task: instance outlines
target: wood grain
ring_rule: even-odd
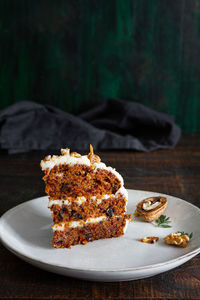
[[[200,254],[183,265],[170,271],[150,278],[138,280],[130,282],[110,283],[104,283],[84,281],[66,277],[47,272],[36,268],[24,262],[12,254],[2,246],[0,246],[0,299],[104,299],[200,299]],[[99,153],[103,161],[115,167],[124,177],[127,188],[140,189],[170,194],[184,199],[200,207],[200,192],[199,188],[200,178],[200,134],[187,134],[182,137],[178,146],[172,150],[157,151],[150,153],[126,152],[109,152]],[[1,191],[0,212],[2,214],[10,208],[18,204],[36,197],[44,195],[44,185],[41,179],[42,173],[39,168],[39,162],[48,152],[34,152],[9,156],[6,152],[1,152],[0,159],[0,187]],[[56,150],[51,153],[57,153]]]

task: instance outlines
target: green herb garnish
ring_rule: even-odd
[[[170,217],[166,217],[165,215],[161,215],[156,221],[157,225],[157,227],[166,228],[168,228],[173,227],[167,224],[171,223],[170,219],[169,221]]]
[[[183,232],[178,231],[180,232],[178,233],[181,233],[181,236],[186,235],[191,239],[193,236],[193,232],[190,233],[190,234]]]

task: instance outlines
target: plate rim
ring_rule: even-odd
[[[50,263],[44,262],[44,261],[27,255],[22,252],[18,251],[15,249],[8,243],[3,239],[1,231],[2,231],[3,222],[7,215],[12,212],[18,209],[19,209],[19,207],[23,206],[29,202],[33,202],[39,199],[48,198],[48,196],[42,196],[24,202],[19,204],[5,212],[1,217],[0,220],[0,240],[1,242],[9,251],[25,261],[39,263],[48,266],[61,268],[67,271],[88,272],[93,273],[91,272],[98,273],[109,273],[130,272],[146,270],[152,269],[156,269],[160,267],[175,263],[178,261],[183,260],[186,258],[191,258],[198,254],[200,251],[200,246],[192,251],[173,259],[163,262],[140,267],[133,267],[122,269],[90,269],[74,268],[63,266],[62,264],[56,263]],[[158,194],[162,196],[166,196],[175,198],[182,201],[200,211],[200,208],[189,202],[178,197],[157,192],[142,190],[127,189],[128,193],[130,191],[150,193],[154,194]]]

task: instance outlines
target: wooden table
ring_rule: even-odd
[[[1,245],[0,250],[0,299],[9,299],[13,298],[20,299],[111,299],[200,299],[200,254],[183,265],[171,271],[150,278],[130,282],[110,283],[92,282],[79,280],[58,275],[41,270],[26,263],[16,257]],[[159,192],[168,194],[182,198],[200,207],[200,134],[184,134],[176,148],[172,150],[162,150],[149,153],[125,152],[109,152],[99,153],[103,161],[114,167],[124,176],[125,182],[127,188],[138,189]],[[36,197],[44,195],[44,185],[41,179],[42,174],[39,168],[39,161],[50,151],[40,152],[34,152],[9,156],[6,151],[2,151],[0,157],[0,188],[1,192],[0,213],[2,214],[14,206],[18,204]]]

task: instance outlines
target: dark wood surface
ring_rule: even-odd
[[[133,298],[138,299],[200,299],[200,254],[183,265],[175,269],[153,277],[130,282],[110,283],[92,282],[79,280],[58,275],[41,270],[26,263],[16,257],[1,245],[0,250],[0,299],[53,299],[129,299]],[[122,152],[109,152],[99,153],[103,161],[114,167],[123,175],[125,182],[127,188],[138,189],[159,192],[168,194],[182,198],[200,207],[200,134],[184,134],[176,148],[172,150],[157,151],[150,153]],[[6,152],[1,152],[0,159],[0,187],[1,191],[0,212],[2,214],[14,206],[18,204],[36,197],[44,195],[44,185],[41,179],[42,175],[39,166],[40,160],[50,151],[46,152],[34,152],[9,156]]]

